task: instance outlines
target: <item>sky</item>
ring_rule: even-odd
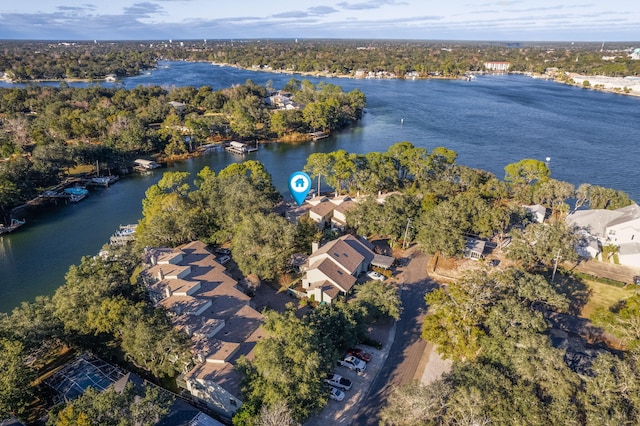
[[[228,39],[285,38],[407,39],[436,40],[538,41],[640,41],[640,2],[636,0],[495,0],[443,0],[235,0],[2,0],[0,4],[0,39],[89,40]]]

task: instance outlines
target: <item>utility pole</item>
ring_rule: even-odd
[[[404,235],[403,248],[404,250],[406,247],[407,239],[409,227],[410,227],[410,223],[411,219],[409,218],[408,218],[406,227]]]
[[[554,267],[552,275],[552,280],[550,281],[554,282],[555,275],[556,273],[559,260],[560,253],[561,249],[560,250],[559,248],[554,261]]]

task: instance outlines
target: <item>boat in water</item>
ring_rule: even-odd
[[[90,192],[86,189],[87,188],[75,186],[77,187],[73,187],[67,188],[65,189],[65,193],[68,197],[68,199],[72,202],[78,202],[85,198],[88,194]]]
[[[20,220],[13,218],[12,217],[11,222],[9,225],[0,224],[0,234],[10,233],[12,232],[26,223],[26,221],[24,220]]]
[[[111,176],[100,176],[91,178],[90,184],[94,185],[103,186],[107,187],[113,183],[119,180],[118,176],[113,175]]]

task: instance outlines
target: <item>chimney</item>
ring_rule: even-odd
[[[312,254],[316,252],[319,248],[320,247],[320,243],[317,241],[313,241],[312,244]]]
[[[161,281],[164,279],[164,274],[161,268],[160,270],[159,268],[158,273],[158,280]]]

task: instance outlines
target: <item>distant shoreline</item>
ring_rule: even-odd
[[[569,80],[564,80],[548,74],[544,74],[523,72],[508,72],[505,74],[523,75],[534,78],[551,80],[555,82],[572,86],[609,93],[640,97],[640,79],[633,76],[618,77],[596,76],[590,76],[573,73],[568,74]],[[278,70],[259,68],[250,68],[244,67],[234,64],[210,62],[213,66],[225,66],[249,71],[306,76],[312,77],[333,78],[362,79],[418,79],[422,80],[437,79],[455,80],[464,78],[464,76],[453,77],[433,76],[410,78],[402,78],[389,73],[384,76],[374,78],[360,77],[349,74],[337,74],[318,71],[304,72],[289,70]],[[484,72],[472,72],[471,75],[489,75],[498,73]],[[589,81],[589,86],[585,87],[583,81]],[[625,87],[630,90],[625,92]]]
[[[567,73],[568,80],[554,75],[524,72],[508,72],[505,74],[523,75],[533,78],[552,80],[555,82],[596,91],[631,96],[640,97],[640,77],[631,76],[617,77],[612,77],[597,75],[585,75],[574,73]],[[254,67],[244,67],[234,64],[205,61],[193,61],[208,63],[215,66],[236,68],[250,71],[303,76],[307,77],[357,79],[396,79],[413,80],[418,79],[422,80],[437,79],[455,80],[465,78],[464,76],[452,77],[446,77],[437,75],[421,77],[413,76],[409,78],[397,76],[390,72],[380,72],[376,77],[358,76],[350,74],[340,74],[318,71],[299,71],[280,69],[276,70]],[[24,81],[16,81],[9,79],[2,75],[0,81],[9,84],[50,83],[61,82],[74,83],[109,82],[105,79],[84,79],[76,78],[54,79],[40,79]],[[495,74],[489,72],[472,72],[471,75],[480,75]],[[584,85],[586,80],[588,84]]]

